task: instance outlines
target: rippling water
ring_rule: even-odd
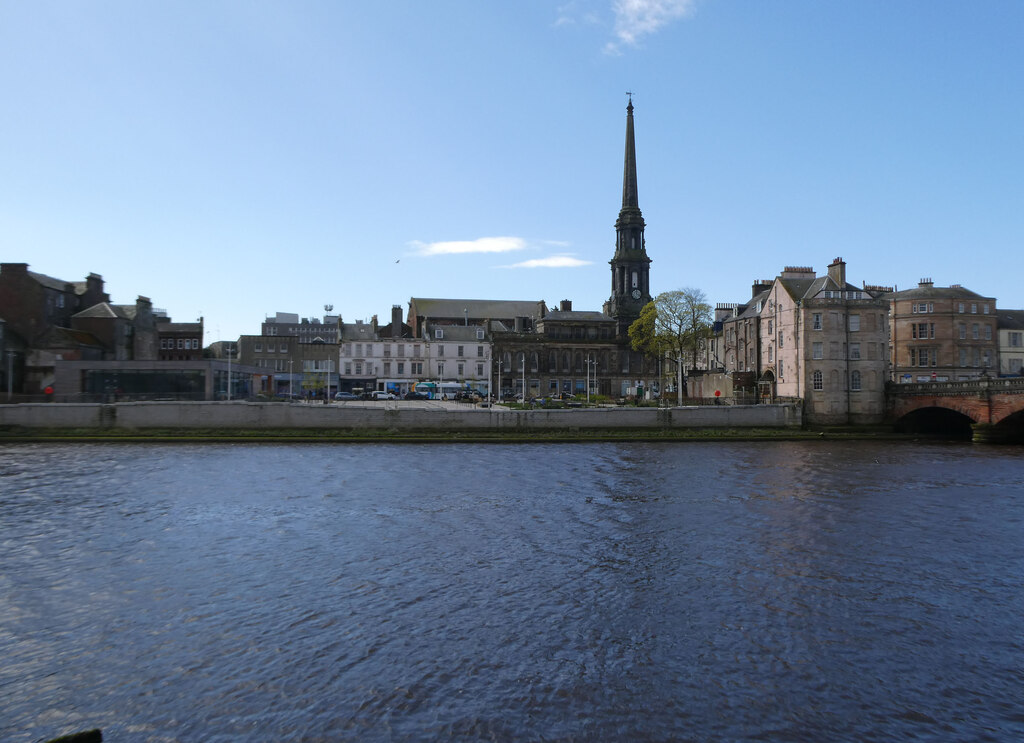
[[[107,741],[363,740],[770,740],[775,741],[1024,740],[1024,461],[1022,449],[956,445],[810,443],[277,446],[46,445],[0,447],[0,739],[34,741],[99,726]]]

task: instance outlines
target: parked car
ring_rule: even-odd
[[[426,400],[430,399],[428,394],[426,393],[414,391],[410,391],[404,395],[404,400]]]
[[[336,401],[340,401],[361,400],[360,396],[350,392],[343,391],[337,393],[334,398]]]
[[[372,399],[377,400],[396,400],[397,396],[393,393],[389,391],[381,391],[380,390],[372,392]]]

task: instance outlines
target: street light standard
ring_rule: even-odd
[[[8,349],[6,353],[8,359],[7,380],[7,399],[9,403],[12,400],[13,392],[13,365],[14,351]]]
[[[329,404],[330,400],[331,368],[333,364],[330,354],[328,354],[327,359],[326,384],[325,389],[325,397],[324,402]],[[324,307],[325,314],[324,319],[324,325],[327,325],[328,313],[333,312],[333,304],[325,304]],[[329,335],[325,331],[325,336]]]
[[[526,355],[525,351],[521,353],[522,359],[521,367],[522,383],[522,393],[523,403],[524,405],[527,401],[525,378]]]
[[[227,382],[227,400],[231,401],[232,374],[231,368],[232,348],[230,342],[227,343],[226,350],[228,363]]]
[[[587,402],[590,403],[590,398],[592,379],[595,384],[596,382],[596,367],[598,363],[597,359],[588,354],[586,358],[587,370]],[[591,377],[591,369],[593,366],[593,377]]]
[[[291,399],[293,396],[293,373],[292,369],[293,365],[293,360],[288,360],[289,368],[289,398]]]

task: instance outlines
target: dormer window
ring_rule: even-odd
[[[443,330],[439,328],[435,330],[435,339],[443,339],[444,335],[443,334]]]
[[[476,334],[476,338],[479,340],[483,340],[485,335],[485,331],[482,329],[477,329]]]

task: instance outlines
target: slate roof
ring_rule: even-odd
[[[203,328],[203,323],[181,323],[167,322],[158,324],[157,329],[159,334],[174,333],[193,333],[202,332]]]
[[[614,323],[614,319],[598,311],[565,311],[558,310],[550,312],[543,318],[544,322],[605,322]]]
[[[46,287],[60,291],[68,291],[70,287],[74,286],[72,283],[32,271],[27,271],[28,275],[42,285]]]
[[[811,279],[778,279],[778,281],[790,296],[795,300],[799,300],[809,296],[813,296],[823,289],[827,283],[832,283],[827,276]]]
[[[416,317],[435,318],[449,318],[460,319],[467,315],[472,318],[499,318],[532,317],[540,318],[544,315],[545,307],[543,300],[488,300],[429,298],[410,298],[410,307]]]
[[[126,306],[122,305],[112,305],[106,302],[101,302],[77,313],[72,317],[79,318],[111,318],[132,319],[135,315],[133,306],[131,316],[125,312]]]
[[[341,329],[341,337],[343,341],[359,340],[368,339],[372,340],[376,338],[372,325],[368,323],[342,323],[340,327]],[[378,334],[382,328],[390,331],[390,325],[385,326],[378,326]]]
[[[1024,310],[1001,310],[997,312],[997,328],[1001,329],[1020,330],[1024,330]]]
[[[35,345],[41,348],[53,349],[85,346],[103,349],[103,344],[92,334],[84,331],[54,326],[46,331]]]
[[[984,299],[991,299],[963,287],[936,287],[932,286],[924,287],[918,287],[912,289],[899,291],[889,295],[889,299],[967,299],[971,300]]]
[[[429,340],[460,341],[480,341],[477,337],[477,330],[482,328],[482,326],[476,325],[441,325],[433,326],[428,324]],[[437,339],[434,336],[434,329],[441,329],[443,332],[443,339]]]
[[[758,305],[761,304],[762,306],[767,299],[771,289],[759,293],[746,303],[742,308],[737,315],[727,318],[727,321],[738,319],[746,319],[759,317],[759,312]]]

